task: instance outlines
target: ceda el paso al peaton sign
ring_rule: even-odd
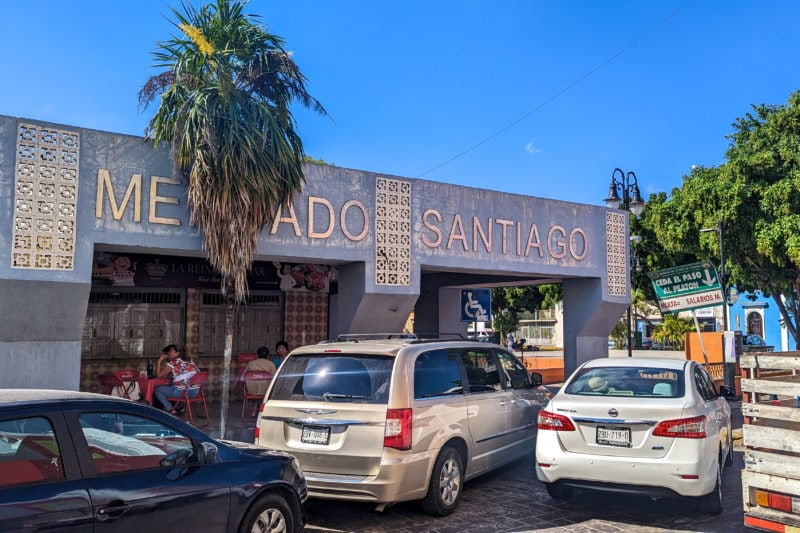
[[[708,261],[694,263],[670,268],[649,273],[655,292],[662,313],[672,313],[724,304],[724,297],[719,277],[713,264]]]

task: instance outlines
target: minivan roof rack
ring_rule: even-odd
[[[389,340],[422,341],[427,340],[442,340],[446,339],[455,340],[465,340],[464,334],[456,333],[365,333],[363,334],[342,334],[333,339],[322,341],[321,344],[336,342],[361,342],[366,341]]]
[[[343,334],[338,336],[334,339],[323,342],[355,342],[381,340],[413,340],[418,338],[415,334],[407,333],[366,333],[362,334]]]

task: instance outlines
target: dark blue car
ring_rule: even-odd
[[[205,532],[300,531],[305,525],[306,482],[297,461],[290,455],[258,448],[247,444],[213,440],[195,428],[161,411],[127,400],[89,393],[35,390],[0,390],[0,531],[92,531],[96,532],[201,531]]]

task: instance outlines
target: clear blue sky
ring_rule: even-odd
[[[591,204],[602,204],[614,167],[636,172],[644,196],[678,186],[693,164],[711,166],[723,163],[732,122],[758,103],[783,104],[791,92],[800,89],[800,2],[793,0],[665,0],[661,1],[495,0],[354,1],[252,0],[248,7],[274,33],[283,37],[309,82],[309,90],[329,110],[332,120],[302,111],[295,113],[308,155],[339,166]],[[141,136],[153,109],[138,110],[137,92],[152,71],[151,51],[175,30],[166,19],[178,1],[30,0],[0,3],[3,25],[0,35],[0,113]]]

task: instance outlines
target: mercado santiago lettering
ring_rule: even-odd
[[[497,253],[507,256],[565,259],[580,261],[587,257],[589,245],[586,231],[580,227],[569,228],[556,224],[540,228],[537,224],[502,218],[463,217],[457,213],[445,215],[435,209],[426,209],[422,216],[423,229],[418,236],[420,243],[430,249],[442,249],[456,253]],[[363,241],[368,236],[371,225],[369,212],[363,202],[351,198],[337,207],[329,199],[308,195],[303,210],[297,210],[293,204],[276,212],[269,233],[274,236],[285,225],[297,238],[329,239],[337,229],[347,239],[354,242]],[[121,200],[117,199],[109,171],[101,168],[98,172],[95,212],[96,219],[104,219],[104,205],[109,205],[113,219],[120,221],[130,206],[133,222],[142,223],[142,174],[132,174]],[[179,205],[179,197],[159,195],[159,187],[163,185],[180,185],[178,178],[150,176],[147,220],[149,224],[181,225],[181,219],[157,216],[159,204]]]
[[[484,225],[482,220],[475,216],[466,225],[460,214],[454,214],[449,224],[443,223],[443,216],[438,210],[430,209],[423,213],[423,224],[429,232],[421,235],[422,244],[430,248],[439,248],[444,245],[447,250],[459,249],[465,252],[478,252],[481,248],[488,253],[493,253],[495,249],[494,235],[499,232],[500,241],[499,248],[502,255],[512,254],[522,257],[528,257],[533,253],[542,259],[546,253],[556,259],[562,259],[568,255],[575,260],[584,260],[588,252],[588,239],[585,231],[578,227],[569,230],[559,225],[551,225],[546,232],[546,239],[542,242],[538,225],[534,223],[525,226],[519,221],[497,218],[489,218]],[[447,242],[445,246],[445,232]]]

